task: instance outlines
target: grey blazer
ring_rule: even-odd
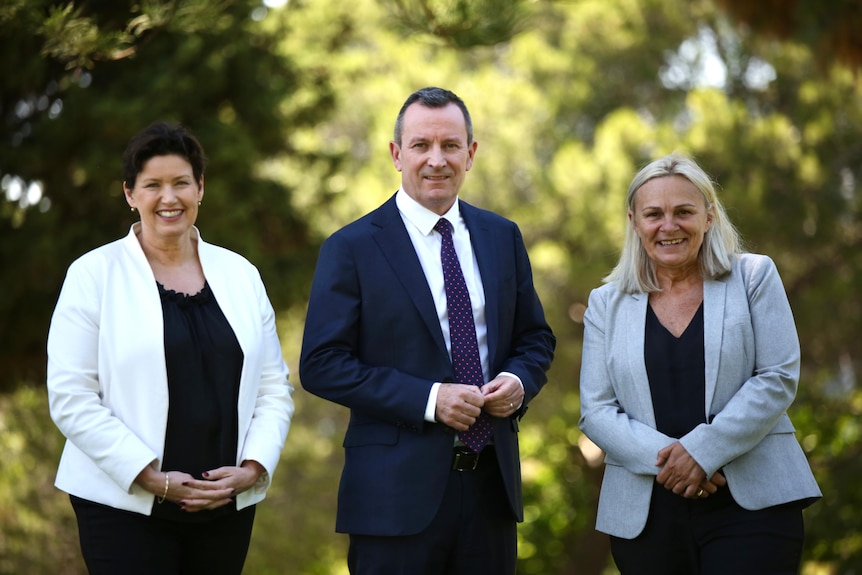
[[[772,260],[764,255],[744,254],[736,258],[731,272],[720,279],[704,281],[705,421],[679,440],[710,477],[721,468],[731,493],[738,505],[753,510],[792,501],[822,496],[786,411],[796,395],[801,354],[793,316],[781,279]],[[643,530],[648,515],[653,482],[659,470],[655,465],[658,451],[677,440],[657,431],[644,358],[644,337],[648,294],[624,294],[612,283],[592,291],[586,316],[580,387],[582,431],[605,452],[606,467],[599,502],[596,530],[623,538],[634,538]]]

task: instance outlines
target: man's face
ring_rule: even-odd
[[[467,172],[471,169],[477,145],[475,141],[469,144],[464,116],[460,108],[453,102],[442,108],[430,108],[415,102],[405,111],[400,145],[393,141],[389,146],[395,168],[402,173],[402,187],[407,194],[421,205],[433,212],[442,215],[453,205]]]

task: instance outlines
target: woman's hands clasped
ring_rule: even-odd
[[[726,485],[726,479],[722,474],[717,472],[707,480],[705,471],[678,441],[659,451],[655,466],[662,467],[656,478],[657,482],[678,495],[692,499],[706,498],[715,493],[719,487]]]
[[[162,472],[148,467],[138,475],[136,482],[150,492],[155,494],[160,502],[165,500],[173,502],[180,506],[184,511],[193,512],[216,509],[227,504],[238,494],[251,488],[266,470],[257,461],[247,460],[240,466],[225,466],[203,473],[203,479],[196,479],[190,474],[179,471]]]

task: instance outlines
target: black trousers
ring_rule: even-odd
[[[516,521],[510,509],[493,447],[486,447],[481,453],[477,469],[466,471],[450,470],[444,497],[436,516],[425,530],[413,536],[382,537],[351,534],[348,556],[348,567],[352,575],[514,575],[517,561],[517,542]]]
[[[82,553],[90,575],[240,575],[246,558],[255,514],[254,506],[209,521],[186,523],[161,519],[117,509],[71,496],[71,501],[77,517]]]
[[[645,529],[639,536],[631,540],[611,536],[611,548],[614,559],[622,575],[796,575],[800,566],[804,531],[802,512],[803,504],[795,502],[755,511],[745,510],[735,503],[726,485],[706,499],[692,500],[682,498],[655,483],[649,515]]]

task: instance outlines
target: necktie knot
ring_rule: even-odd
[[[440,218],[433,228],[435,230],[442,235],[451,235],[453,231],[453,227],[451,223],[445,218]]]

